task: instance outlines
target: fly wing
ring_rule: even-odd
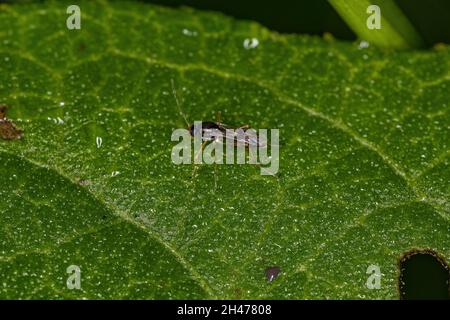
[[[234,141],[235,144],[243,144],[246,146],[261,146],[261,145],[258,140],[258,136],[250,135],[248,135],[244,133],[240,133],[236,132],[233,130],[226,130],[224,133],[225,142],[227,140]]]
[[[230,126],[220,122],[216,122],[217,125],[222,129],[234,129]]]
[[[238,136],[237,134],[234,130],[230,129],[232,130],[225,130],[224,133],[224,142],[229,141],[233,141],[235,144],[238,140]],[[229,128],[228,126],[227,128]]]
[[[222,131],[217,129],[203,129],[203,132],[202,137],[204,141],[222,140],[223,135],[224,135]]]
[[[232,141],[236,144],[240,144],[241,143],[247,146],[267,147],[267,141],[261,140],[260,140],[258,135],[254,134],[246,134],[245,131],[239,132],[241,133],[234,131],[234,130],[227,126],[222,126],[223,129],[230,129],[232,130],[222,130],[223,142],[224,144],[228,139],[228,141]]]
[[[222,134],[223,139],[221,139],[217,141],[216,142],[225,144],[227,141],[231,141],[235,144],[239,142],[244,143],[242,144],[247,144],[246,140],[245,139],[245,135],[238,135],[234,130],[230,128],[232,130],[224,130],[221,132]]]
[[[246,137],[248,145],[251,146],[265,147],[268,145],[262,141],[260,141],[259,136],[249,136],[247,137]]]

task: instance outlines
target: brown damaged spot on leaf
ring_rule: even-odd
[[[86,48],[86,44],[83,42],[82,41],[79,45],[79,50],[80,52],[84,52]]]
[[[78,178],[77,181],[79,185],[86,186],[90,184],[90,181],[86,179]]]
[[[6,115],[6,109],[7,109],[6,105],[4,105],[0,104],[0,119],[4,119]]]
[[[22,130],[15,125],[12,121],[6,118],[6,114],[7,106],[5,105],[0,105],[0,138],[4,140],[17,140],[22,138],[23,136],[23,130]]]
[[[242,299],[242,289],[240,288],[235,288],[234,291],[234,295],[235,299]]]
[[[23,131],[15,126],[10,120],[4,119],[0,119],[0,137],[5,140],[17,140],[22,138],[23,136]]]

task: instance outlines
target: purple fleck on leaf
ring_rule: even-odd
[[[278,276],[281,271],[281,269],[279,267],[275,266],[271,267],[269,267],[265,270],[265,274],[268,281],[271,282]]]

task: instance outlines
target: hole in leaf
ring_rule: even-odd
[[[400,298],[405,300],[424,299],[450,299],[450,273],[449,268],[444,259],[440,257],[437,253],[431,250],[423,250],[419,251],[412,251],[405,254],[400,260],[400,273],[399,284]]]

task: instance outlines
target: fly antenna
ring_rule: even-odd
[[[188,127],[190,124],[187,119],[186,115],[182,112],[180,101],[179,101],[176,89],[174,80],[172,79],[171,78],[171,82],[173,94],[176,102],[177,107],[179,114],[182,116]]]

